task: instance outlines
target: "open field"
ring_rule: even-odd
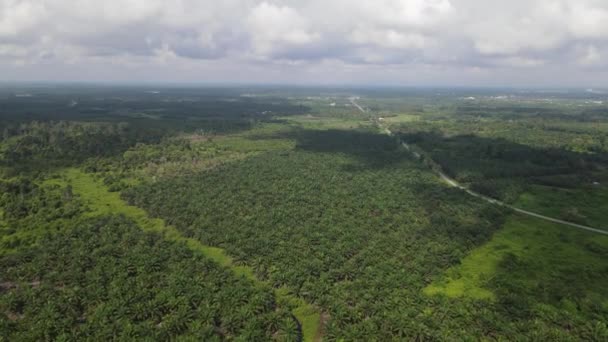
[[[588,296],[600,299],[603,305],[608,304],[608,298],[601,295],[603,283],[607,280],[603,262],[604,254],[608,249],[608,237],[577,231],[564,226],[514,214],[507,221],[501,230],[496,233],[489,242],[481,246],[465,257],[457,267],[448,270],[444,279],[425,288],[424,292],[432,296],[441,294],[451,297],[469,297],[475,299],[497,300],[496,290],[500,290],[500,277],[516,278],[516,281],[536,295],[535,290],[549,291],[543,288],[553,281],[561,285],[553,284],[552,292],[543,294],[549,297],[554,296],[559,297],[556,287],[565,286],[561,291],[570,291],[569,295],[574,295],[584,298]],[[568,289],[567,285],[579,276],[586,277],[585,289]],[[549,274],[544,270],[551,269]]]

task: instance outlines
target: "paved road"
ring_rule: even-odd
[[[447,183],[452,186],[460,189],[464,191],[470,195],[481,199],[487,202],[509,208],[519,213],[534,217],[548,221],[581,229],[601,234],[608,235],[608,231],[590,227],[554,218],[543,215],[522,209],[512,206],[503,202],[483,195],[475,192],[463,186],[454,180],[443,173],[439,172],[440,178]]]
[[[551,222],[568,226],[604,235],[608,235],[608,230],[604,230],[587,226],[550,217],[515,207],[501,201],[482,195],[467,188],[445,174],[439,170],[438,174],[442,180],[451,186],[462,190],[474,197],[479,198],[489,203],[505,207],[519,213]],[[357,98],[351,97],[349,99],[353,105],[365,114],[367,111],[355,102]],[[414,154],[418,160],[421,156],[417,153],[412,151],[409,145],[401,140],[401,142],[404,148]],[[387,135],[392,136],[394,135],[387,127],[380,126]]]
[[[354,106],[362,112],[365,113],[367,113],[367,111],[357,103],[356,104],[357,97],[350,97],[349,99],[352,105]]]

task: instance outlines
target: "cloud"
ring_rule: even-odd
[[[301,14],[293,8],[286,6],[273,5],[266,2],[263,2],[252,9],[247,19],[247,24],[248,32],[250,32],[252,44],[251,48],[256,55],[261,56],[267,56],[280,51],[284,51],[290,49],[297,49],[304,46],[311,45],[320,39],[320,34],[313,31],[310,22]]]
[[[121,61],[133,67],[155,65],[161,60],[180,68],[193,68],[195,64],[208,65],[213,61],[242,70],[266,69],[281,70],[282,65],[306,65],[311,69],[335,65],[346,70],[347,66],[364,65],[370,73],[382,70],[371,66],[439,70],[453,69],[467,75],[472,70],[519,70],[524,74],[531,69],[546,70],[553,68],[579,73],[592,66],[596,71],[608,66],[602,60],[608,50],[608,0],[521,0],[499,1],[475,0],[243,0],[206,1],[198,0],[0,0],[0,63],[34,65],[92,63],[103,64],[104,60],[113,65]]]
[[[382,30],[371,28],[357,28],[352,31],[349,37],[350,41],[356,44],[371,46],[375,46],[383,48],[396,49],[422,49],[429,44],[430,38],[418,33],[400,32],[393,29],[388,29]]]
[[[589,45],[584,47],[580,47],[575,54],[578,56],[577,62],[584,68],[595,70],[607,67],[608,65],[608,61],[605,56],[608,56],[608,47],[599,48],[593,45]]]
[[[9,0],[0,1],[0,37],[3,37],[17,35],[35,26],[37,21],[44,15],[44,7],[39,3],[31,1]]]

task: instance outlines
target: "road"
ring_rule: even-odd
[[[513,206],[503,202],[483,195],[475,192],[465,187],[446,175],[442,172],[439,172],[440,178],[453,187],[459,188],[464,191],[468,194],[475,197],[479,198],[485,201],[490,203],[508,208],[522,214],[534,217],[548,221],[581,229],[605,235],[608,235],[608,231],[590,227],[550,217],[529,211],[519,208]]]
[[[356,99],[357,101],[358,97],[350,97],[349,100],[353,106],[354,106],[362,112],[365,113],[367,113],[367,110],[366,110],[357,103],[356,104]]]
[[[608,235],[608,230],[604,230],[583,225],[554,218],[519,208],[513,206],[498,200],[486,196],[473,191],[464,186],[440,171],[437,172],[439,176],[446,184],[464,191],[471,196],[481,199],[492,204],[508,208],[518,213],[555,223],[592,232],[605,235]],[[408,151],[412,153],[417,159],[421,158],[419,154],[413,151],[407,143],[401,141],[402,146]],[[362,112],[367,113],[365,109],[356,103],[357,97],[350,97],[349,99],[352,104]],[[386,135],[393,136],[393,133],[386,127],[380,126]]]

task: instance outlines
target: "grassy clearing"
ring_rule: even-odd
[[[412,123],[410,122],[420,121],[421,117],[419,115],[409,114],[397,114],[393,116],[388,116],[382,117],[382,121],[385,123],[389,124]]]
[[[444,278],[426,287],[423,292],[428,295],[444,295],[450,297],[462,297],[480,300],[488,300],[492,301],[496,299],[495,287],[493,282],[494,278],[506,274],[499,274],[505,270],[499,267],[508,258],[514,257],[526,266],[525,274],[516,272],[508,275],[512,280],[534,290],[539,283],[571,277],[572,270],[583,270],[600,275],[592,281],[585,283],[586,291],[593,293],[603,293],[602,281],[606,280],[605,270],[607,263],[603,255],[608,249],[608,237],[575,230],[559,225],[529,217],[514,215],[509,218],[504,227],[493,236],[492,240],[472,252],[462,260],[460,265],[448,270]]]
[[[63,219],[59,219],[49,222],[45,225],[41,225],[30,217],[23,220],[29,229],[17,230],[6,222],[0,219],[0,256],[12,254],[17,252],[24,246],[33,246],[37,244],[40,237],[49,232],[57,232],[62,230],[65,222]]]
[[[322,328],[320,324],[321,320],[321,315],[317,309],[303,300],[291,294],[288,288],[283,287],[276,290],[275,293],[279,302],[283,305],[292,308],[292,312],[301,324],[302,332],[304,341],[309,341],[320,340],[320,335],[319,333]]]
[[[42,220],[36,215],[31,214],[19,217],[19,219],[12,217],[2,209],[0,209],[0,256],[16,253],[26,246],[35,246],[41,238],[47,233],[52,233],[62,231],[66,224],[66,219],[49,210],[43,210],[46,216]],[[46,197],[44,201],[52,202],[52,198]]]
[[[129,205],[121,199],[118,192],[111,192],[91,175],[74,168],[63,170],[60,178],[49,179],[46,183],[50,185],[55,184],[64,186],[71,185],[75,194],[76,192],[87,205],[89,209],[85,215],[90,216],[98,216],[112,214],[121,214],[134,220],[144,230],[154,231],[163,233],[164,237],[171,241],[184,242],[189,248],[202,254],[206,257],[225,267],[230,268],[234,273],[244,276],[259,285],[267,285],[256,278],[253,271],[250,267],[235,265],[232,259],[223,249],[204,245],[194,239],[183,237],[176,228],[168,225],[161,219],[150,218],[143,209]],[[280,289],[275,291],[279,303],[287,303],[295,316],[301,324],[304,341],[313,341],[320,327],[320,314],[313,306],[294,296],[284,289]]]

